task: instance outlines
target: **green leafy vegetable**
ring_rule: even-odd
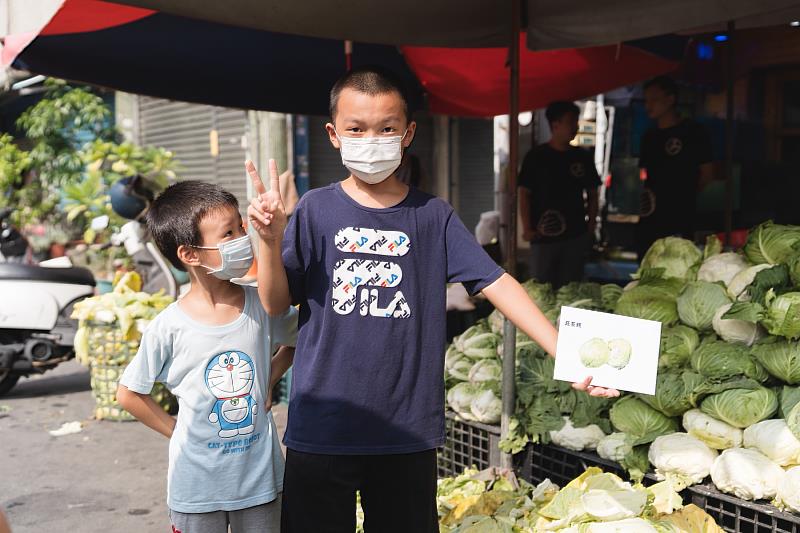
[[[769,377],[763,366],[751,357],[747,348],[741,345],[713,340],[701,343],[691,356],[690,361],[693,369],[700,374],[711,379],[721,381],[737,376],[744,376],[762,382]]]
[[[634,444],[645,444],[653,441],[656,437],[676,431],[678,426],[675,421],[656,410],[643,401],[632,396],[627,396],[617,401],[610,410],[610,419],[615,429],[634,437]]]
[[[793,385],[800,384],[800,344],[776,338],[772,338],[753,346],[753,355],[770,374],[788,384]]]
[[[666,371],[658,374],[656,385],[656,394],[652,396],[638,393],[637,397],[666,416],[671,417],[679,416],[693,407],[691,400],[691,393],[703,382],[703,377],[697,373],[691,372]]]
[[[711,329],[715,314],[720,307],[731,303],[723,286],[718,284],[702,281],[688,283],[677,299],[677,308],[680,319],[685,324],[699,330]]]
[[[649,270],[658,273],[661,278],[677,278],[683,280],[694,280],[703,256],[702,252],[690,240],[674,237],[667,237],[658,240],[653,244],[642,259],[640,268],[635,277],[642,278],[645,271]]]
[[[756,264],[765,263],[776,264],[785,263],[796,254],[797,247],[800,242],[800,227],[776,224],[771,221],[766,221],[753,229],[749,232],[747,241],[743,249],[745,254],[752,263]]]
[[[700,281],[713,282],[711,283],[721,282],[727,286],[737,274],[748,267],[748,263],[744,257],[737,253],[730,252],[714,255],[706,259],[699,268],[697,278]]]
[[[671,325],[678,321],[678,314],[676,300],[683,286],[682,280],[677,279],[643,279],[634,288],[624,291],[618,302],[615,310],[616,314],[651,320],[659,321],[666,325]]]
[[[700,339],[697,331],[687,326],[681,325],[663,329],[661,337],[661,354],[659,362],[659,366],[669,368],[681,368],[687,365],[691,355],[700,343]]]
[[[778,401],[776,393],[770,389],[764,387],[757,389],[731,389],[705,398],[699,408],[708,415],[738,428],[745,428],[760,421],[769,418],[778,410]]]

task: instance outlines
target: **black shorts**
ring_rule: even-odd
[[[288,449],[287,454],[282,505],[281,532],[287,533],[354,533],[356,521],[356,490],[360,491],[364,517],[364,533],[439,533],[436,503],[436,449],[417,453],[390,455],[330,455],[303,453]]]

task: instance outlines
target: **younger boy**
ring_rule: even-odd
[[[438,533],[436,502],[436,448],[444,444],[444,372],[446,296],[446,283],[462,282],[471,294],[481,292],[505,315],[551,354],[555,353],[557,332],[518,283],[490,259],[447,203],[401,183],[395,175],[404,151],[412,142],[415,131],[401,87],[390,74],[374,69],[354,69],[337,82],[331,91],[329,137],[350,174],[344,181],[307,193],[298,203],[283,240],[283,257],[293,300],[300,304],[299,335],[285,443],[288,449],[282,517],[283,533],[352,532],[355,526],[355,493],[359,489],[365,516],[365,532]],[[271,202],[255,200],[247,211],[252,220],[259,220]],[[597,395],[617,393],[596,388],[591,393]],[[267,299],[283,296],[275,289]],[[588,380],[577,387],[590,387]]]
[[[253,250],[243,226],[235,196],[215,185],[188,180],[171,186],[152,204],[147,215],[147,227],[160,251],[175,267],[189,272],[192,289],[179,301],[172,304],[154,319],[143,334],[139,351],[122,376],[117,396],[121,405],[143,423],[169,438],[168,503],[173,530],[185,533],[227,533],[229,525],[233,533],[278,531],[284,464],[272,415],[268,409],[272,388],[291,362],[296,336],[296,312],[286,304],[286,299],[276,298],[280,307],[271,317],[260,304],[257,289],[232,284],[231,279],[244,276],[253,262]],[[149,395],[154,382],[163,382],[180,401],[177,420],[163,412]],[[271,223],[275,231],[282,231],[286,219],[278,214]],[[261,226],[258,233],[268,241],[274,232]],[[270,367],[270,358],[278,345],[283,345],[273,359]]]

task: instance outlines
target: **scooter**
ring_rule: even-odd
[[[59,261],[55,260],[34,265],[24,264],[22,257],[27,254],[28,246],[23,236],[8,224],[10,209],[0,211],[0,266],[0,362],[0,396],[8,393],[22,376],[44,372],[73,357],[73,341],[77,326],[75,321],[70,318],[74,304],[84,298],[94,294],[95,281],[90,271],[70,266],[68,259],[65,266],[57,266]]]
[[[0,232],[0,311],[0,397],[8,393],[22,376],[43,373],[74,357],[73,341],[79,323],[70,317],[76,302],[95,294],[95,281],[91,272],[83,268],[74,267],[68,258],[59,258],[42,262],[38,266],[22,264],[19,258],[20,251],[29,247],[19,242],[25,238],[15,231]],[[136,220],[125,224],[119,234],[113,236],[109,245],[124,246],[133,260],[135,268],[143,277],[143,291],[153,293],[163,289],[175,298],[189,287],[180,284],[172,270],[153,244],[146,237],[143,225]],[[0,222],[9,218],[10,210],[1,210]],[[4,256],[6,252],[13,249],[17,255]]]

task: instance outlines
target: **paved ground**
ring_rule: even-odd
[[[170,528],[165,504],[166,492],[167,440],[135,422],[100,422],[90,419],[94,402],[90,392],[88,371],[73,361],[43,375],[21,380],[8,396],[0,398],[0,505],[5,509],[15,533],[53,532],[86,533],[102,532],[129,533],[168,532]],[[70,421],[81,421],[84,425],[80,433],[54,438],[48,432]],[[286,417],[285,406],[274,407],[275,420],[282,435]]]

